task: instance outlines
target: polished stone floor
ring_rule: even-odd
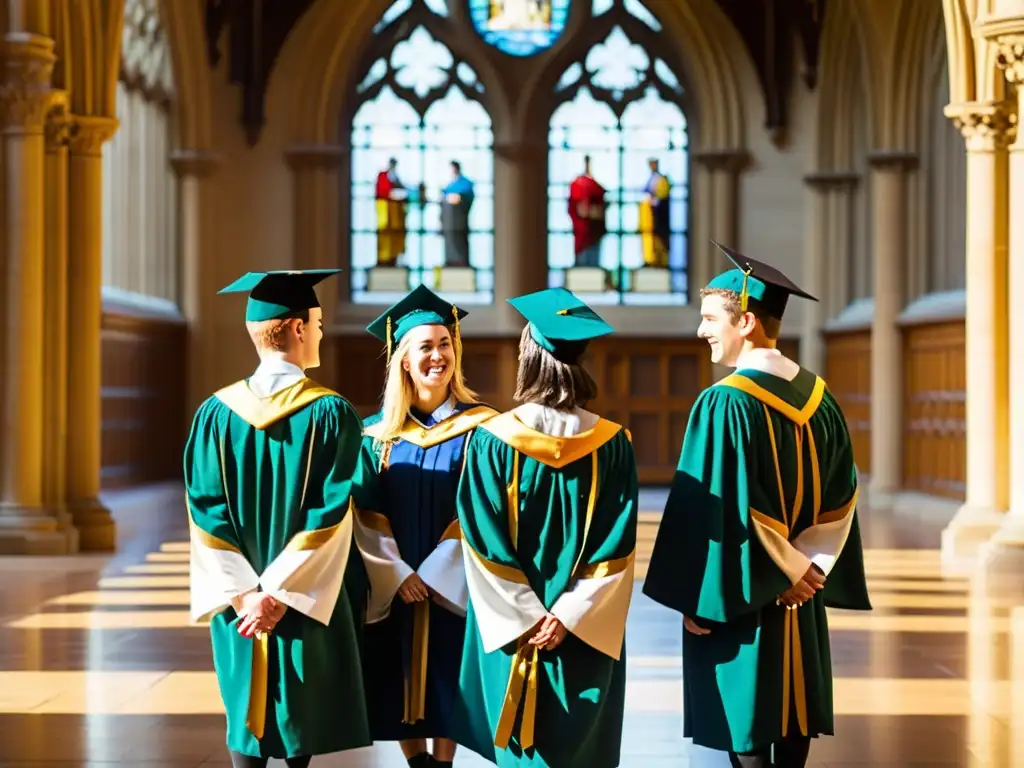
[[[205,628],[188,625],[188,568],[180,487],[168,487],[108,497],[121,526],[116,557],[0,558],[5,591],[0,607],[0,766],[91,766],[169,768],[229,765],[223,746],[223,724]],[[937,549],[941,524],[862,510],[874,611],[870,614],[831,613],[838,736],[816,742],[809,765],[848,768],[861,766],[1024,766],[1024,652],[1024,608],[976,598],[968,580],[942,578]],[[628,696],[622,765],[632,768],[720,765],[718,756],[702,753],[681,739],[680,620],[643,597],[638,588],[628,624]],[[404,763],[395,744],[383,744],[367,750],[322,758],[313,765],[401,767]],[[641,556],[649,553],[658,517],[648,513],[643,519]],[[487,765],[471,754],[459,753],[456,766]],[[656,494],[645,499],[645,509],[658,509]]]

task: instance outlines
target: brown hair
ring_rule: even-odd
[[[598,396],[597,384],[580,363],[566,363],[557,359],[534,340],[528,324],[521,334],[517,383],[514,400],[519,403],[535,403],[562,411],[570,411],[577,407],[582,407]]]
[[[287,337],[288,327],[295,318],[309,324],[310,314],[308,309],[294,311],[285,317],[264,321],[247,323],[247,330],[256,348],[270,351],[283,352],[287,351]]]
[[[705,288],[700,291],[700,299],[710,295],[722,296],[723,300],[723,306],[733,325],[739,322],[742,314],[740,307],[739,294],[730,290],[719,288]],[[753,314],[768,339],[777,340],[781,330],[781,319],[773,317],[767,314],[756,301],[750,299],[747,311]]]

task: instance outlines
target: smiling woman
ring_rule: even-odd
[[[465,448],[475,427],[495,414],[494,410],[478,403],[462,377],[459,323],[466,313],[421,285],[384,313],[367,330],[385,344],[388,370],[381,412],[366,420],[356,494],[356,538],[369,578],[364,666],[374,685],[368,694],[374,740],[398,740],[411,766],[450,765],[456,746],[451,740],[450,717],[456,695],[465,627],[467,592],[454,499],[464,461]],[[432,756],[427,750],[427,739],[434,739]]]

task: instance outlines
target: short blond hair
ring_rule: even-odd
[[[288,348],[288,329],[291,319],[282,320],[275,319],[264,321],[247,323],[247,330],[254,345],[260,350],[279,352],[286,352]]]
[[[738,323],[743,313],[740,306],[739,294],[731,290],[720,288],[705,288],[700,291],[700,299],[713,295],[723,297],[723,306],[733,325]],[[781,331],[781,319],[767,315],[756,301],[751,301],[748,305],[748,311],[754,315],[760,325],[766,337],[771,340],[777,340]]]

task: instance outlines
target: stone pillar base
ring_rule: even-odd
[[[45,510],[20,508],[6,505],[0,505],[0,555],[65,555],[77,553],[77,533],[72,526],[64,527],[53,514]]]
[[[978,557],[980,576],[979,583],[986,597],[996,597],[1018,603],[1024,602],[1024,520],[1015,515],[1005,515],[1002,524],[989,541],[985,543],[979,548]]]
[[[977,563],[981,549],[996,533],[1005,520],[1005,514],[989,508],[984,508],[965,504],[958,511],[948,526],[943,530],[941,538],[941,557],[943,569],[951,573],[964,573],[972,570]]]
[[[78,530],[80,548],[81,552],[107,552],[114,551],[116,544],[116,523],[111,516],[110,510],[105,507],[98,499],[91,499],[86,501],[73,503],[68,506],[75,526]]]

